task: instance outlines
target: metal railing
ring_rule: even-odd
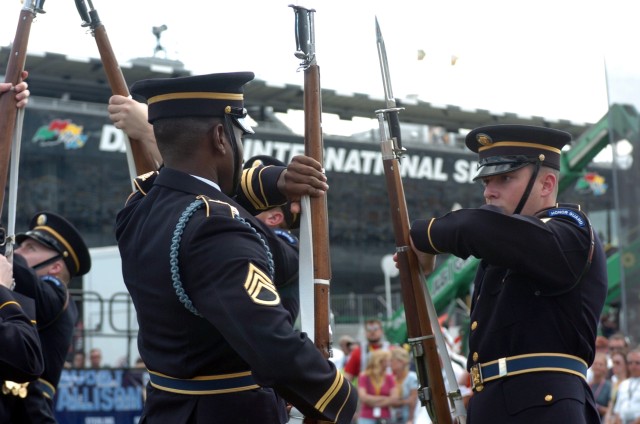
[[[393,313],[399,309],[402,305],[401,293],[392,293],[390,300],[390,308],[387,307],[387,300],[385,296],[376,294],[358,294],[336,295],[331,295],[331,308],[333,315],[334,322],[337,324],[354,324],[361,323],[370,318],[376,318],[386,322],[389,312]]]
[[[135,312],[130,295],[126,292],[116,292],[108,298],[95,291],[81,290],[70,290],[72,297],[81,312],[80,316],[81,325],[77,326],[74,341],[74,350],[88,351],[92,347],[108,344],[116,353],[110,358],[105,354],[105,359],[112,365],[123,359],[130,365],[137,356],[136,340],[138,328]],[[397,311],[402,305],[400,293],[392,293],[388,304],[386,296],[377,294],[359,294],[331,295],[331,307],[333,318],[333,323],[338,326],[363,323],[366,319],[375,318],[386,321],[389,313]],[[107,353],[103,347],[103,353]]]

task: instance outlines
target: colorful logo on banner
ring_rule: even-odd
[[[582,193],[587,193],[591,192],[596,196],[602,195],[606,193],[608,186],[605,181],[605,178],[595,172],[589,172],[577,181],[576,186],[576,190]]]
[[[50,122],[48,125],[42,126],[38,129],[31,142],[37,143],[41,146],[52,146],[64,144],[65,149],[69,150],[80,149],[85,145],[89,135],[83,134],[83,127],[72,123],[71,120],[63,120],[57,119]]]

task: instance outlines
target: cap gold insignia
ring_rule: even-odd
[[[267,306],[274,306],[280,304],[280,298],[276,288],[268,276],[254,265],[250,262],[248,273],[244,285],[247,292],[254,303]]]
[[[42,215],[38,215],[38,219],[37,217],[36,222],[38,225],[45,225],[47,222],[47,215],[43,214]]]
[[[491,137],[486,134],[482,133],[478,134],[477,134],[476,138],[479,144],[483,146],[488,146],[492,144],[493,144],[493,139],[492,141]]]
[[[542,162],[545,160],[545,156],[544,154],[540,154],[539,157],[539,161]]]
[[[231,113],[231,106],[226,106],[225,109],[225,113],[227,114]]]

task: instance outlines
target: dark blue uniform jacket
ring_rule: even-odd
[[[18,383],[30,382],[38,378],[44,369],[44,362],[42,358],[41,346],[36,327],[35,314],[35,305],[32,299],[11,291],[3,286],[0,287],[0,385],[4,385],[6,380]],[[20,398],[11,394],[0,394],[0,423],[10,423],[12,411]]]
[[[348,424],[356,408],[357,393],[329,361],[325,360],[306,335],[293,330],[289,312],[281,306],[273,281],[288,281],[297,271],[297,253],[292,248],[230,198],[208,184],[180,171],[163,167],[157,176],[152,174],[136,180],[140,190],[132,195],[117,216],[116,235],[123,263],[124,280],[135,305],[140,329],[138,343],[141,356],[150,372],[185,379],[250,371],[259,388],[229,393],[199,395],[179,394],[150,386],[141,423],[282,423],[288,420],[282,408],[283,397],[308,416]],[[178,222],[185,222],[184,211],[200,196],[207,203],[194,211],[177,235]],[[176,269],[186,297],[176,295]],[[179,239],[178,255],[172,260],[171,255]],[[265,242],[274,261],[271,265]],[[189,300],[194,308],[188,310]]]
[[[38,332],[42,347],[45,368],[38,381],[29,385],[28,396],[24,399],[17,400],[13,409],[13,422],[38,423],[56,423],[55,418],[53,400],[50,395],[58,385],[61,373],[71,344],[78,313],[75,304],[70,298],[67,287],[55,277],[49,276],[39,277],[27,264],[23,257],[17,254],[14,257],[14,277],[16,281],[16,291],[35,300],[36,314]]]
[[[428,253],[451,253],[462,258],[473,256],[481,259],[474,283],[470,319],[468,367],[508,357],[538,353],[559,353],[581,358],[589,367],[593,360],[597,328],[607,291],[606,259],[600,241],[590,234],[590,223],[576,208],[563,206],[540,212],[537,216],[506,215],[496,207],[484,206],[478,209],[462,209],[429,221],[417,221],[412,225],[411,236],[417,248]],[[591,391],[583,378],[568,373],[554,372],[533,372],[502,378],[485,384],[483,390],[474,394],[469,407],[470,424],[495,422],[524,423],[542,422],[565,423],[599,422]],[[587,265],[592,240],[594,244],[591,264]]]

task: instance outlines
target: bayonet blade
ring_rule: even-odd
[[[75,0],[76,7],[83,22],[82,21],[82,25],[84,28],[86,26],[90,26],[91,20],[90,15],[89,17],[88,9],[86,5],[84,0]]]
[[[376,36],[378,53],[385,95],[386,109],[380,111],[385,114],[389,129],[389,133],[393,142],[393,150],[395,155],[399,158],[405,153],[402,147],[400,124],[398,114],[404,108],[398,108],[395,99],[393,95],[387,57],[384,42],[378,21],[376,16],[375,20],[376,26]]]
[[[375,18],[377,47],[379,60],[383,82],[386,105],[387,108],[396,108],[396,102],[392,90],[390,76],[386,51],[384,41],[377,18]]]
[[[295,12],[295,23],[296,49],[295,56],[302,60],[301,65],[301,69],[307,69],[312,65],[316,64],[315,49],[315,42],[314,17],[315,9],[311,9],[291,4],[289,6],[293,8]]]

